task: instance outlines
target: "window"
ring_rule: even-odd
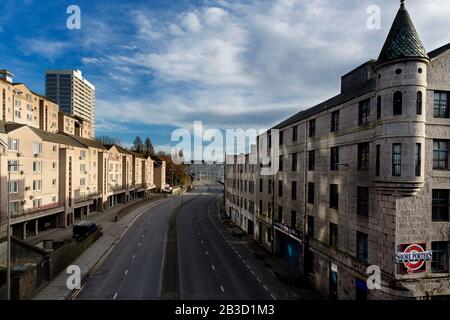
[[[280,180],[278,182],[278,196],[281,197],[283,196],[283,182],[284,181]]]
[[[85,178],[80,178],[80,186],[85,186]]]
[[[308,185],[308,203],[310,204],[314,204],[315,198],[315,187],[314,183],[309,182]]]
[[[367,282],[358,278],[355,278],[355,296],[357,301],[366,301],[368,296],[368,293]]]
[[[392,147],[392,176],[396,176],[397,177],[401,176],[401,161],[402,145],[400,144],[393,144]]]
[[[365,125],[370,123],[370,99],[366,99],[368,100],[361,101],[359,104],[359,111],[358,115],[359,121],[358,120],[359,125]]]
[[[15,215],[19,213],[19,201],[13,201],[15,202],[10,202],[9,207],[9,211],[11,215]]]
[[[283,213],[283,208],[280,206],[279,205],[278,212],[277,222],[282,223]]]
[[[338,209],[339,196],[338,193],[338,185],[336,184],[330,184],[330,208],[337,209]]]
[[[370,144],[368,143],[362,143],[358,144],[358,162],[357,166],[359,171],[365,171],[369,170],[369,156]]]
[[[308,152],[308,170],[310,171],[314,171],[315,169],[315,150],[312,150]]]
[[[421,175],[421,145],[420,143],[416,143],[415,146],[415,175],[418,177],[422,176]]]
[[[381,154],[381,145],[376,145],[376,176],[380,176],[381,172],[381,158],[380,160]]]
[[[446,92],[435,92],[434,97],[434,117],[437,118],[449,118],[450,116],[450,109],[449,104],[448,93]]]
[[[19,189],[19,181],[10,181],[9,186],[9,192],[10,194],[14,194],[18,193]]]
[[[57,166],[57,164],[58,163],[54,162],[52,164],[52,169],[55,170],[56,170]]]
[[[15,117],[20,118],[21,118],[21,114],[20,110],[15,110]]]
[[[362,262],[367,262],[368,260],[368,235],[364,233],[360,232],[357,232],[356,247],[356,259]]]
[[[433,273],[446,273],[449,271],[448,254],[448,246],[449,248],[448,242],[440,241],[438,242],[432,242],[432,256],[433,254],[431,265],[431,269]]]
[[[447,170],[448,168],[448,144],[449,146],[448,140],[434,140],[433,143],[433,169],[438,170]]]
[[[281,131],[280,129],[279,134],[279,145],[283,145],[284,143],[284,131]]]
[[[297,141],[298,137],[298,128],[299,127],[295,126],[291,129],[293,129],[292,134],[292,141],[295,142]]]
[[[52,202],[56,203],[55,202],[57,201],[57,197],[56,196],[52,196]]]
[[[338,248],[338,225],[333,223],[330,223],[329,228],[329,246],[334,248]]]
[[[8,138],[8,150],[18,152],[19,150],[19,141],[18,139],[14,139],[10,138],[9,140]]]
[[[31,114],[27,114],[27,119],[28,121],[32,121],[32,115]]]
[[[279,158],[279,171],[282,172],[283,170],[283,159],[284,159],[283,155],[280,155]]]
[[[42,171],[42,162],[38,161],[34,161],[33,164],[33,172],[38,173]]]
[[[8,160],[8,171],[11,172],[18,172],[19,164],[18,160]]]
[[[52,182],[52,186],[55,187],[56,185],[56,179],[53,179]]]
[[[42,144],[40,143],[33,143],[33,153],[36,155],[41,155],[42,151]]]
[[[381,118],[382,110],[382,100],[381,96],[378,96],[377,99],[377,119],[380,119]]]
[[[259,211],[260,209],[259,213],[262,214],[263,214],[263,204],[262,200],[260,200],[259,205]]]
[[[358,215],[367,217],[369,214],[369,188],[367,187],[358,187],[357,190],[357,213]]]
[[[423,93],[420,91],[417,92],[416,105],[416,114],[418,115],[422,115],[423,111]]]
[[[80,150],[80,159],[82,160],[86,158],[86,151],[84,150]]]
[[[309,239],[314,239],[314,217],[308,215],[307,222],[307,234]]]
[[[272,194],[272,181],[270,178],[268,181],[268,193],[269,195]],[[242,190],[242,187],[241,188]]]
[[[268,149],[271,149],[272,147],[272,138],[271,133],[270,131],[267,135],[268,145]]]
[[[54,145],[52,147],[52,152],[55,153],[56,153],[57,149],[57,147],[58,146]]]
[[[309,121],[309,137],[313,137],[315,136],[316,126],[316,121],[317,120],[313,119]]]
[[[296,172],[297,170],[297,153],[293,153],[292,156],[291,170],[292,172]]]
[[[33,180],[33,189],[31,190],[36,191],[41,191],[42,187],[42,180]]]
[[[82,173],[86,172],[86,164],[80,164],[80,172]]]
[[[297,223],[297,212],[295,210],[291,210],[291,218],[290,225],[292,229],[296,229]]]
[[[338,110],[333,112],[332,111],[331,118],[331,132],[335,132],[339,131],[340,123],[340,111]]]
[[[260,185],[259,185],[260,187],[259,190],[260,188],[259,192],[262,193],[263,191],[263,179],[260,179]]]
[[[449,200],[449,190],[433,190],[432,193],[432,221],[436,222],[445,221],[450,221],[449,212],[450,205]]]
[[[42,205],[42,198],[37,198],[33,199],[33,208],[40,208]]]
[[[402,115],[402,92],[398,91],[394,93],[393,98],[393,115]]]
[[[297,198],[297,183],[296,181],[292,181],[291,184],[291,198],[292,200],[296,200]]]
[[[339,161],[339,147],[332,147],[330,150],[330,171],[335,171],[339,170],[339,165],[338,167]]]

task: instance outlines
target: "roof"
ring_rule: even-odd
[[[105,150],[107,149],[105,145],[103,145],[100,141],[84,138],[77,136],[71,135],[67,133],[61,132],[58,133],[66,135],[84,145],[91,148],[95,148]]]
[[[447,51],[448,50],[450,50],[450,43],[447,44],[428,53],[428,55],[431,59],[435,58],[441,54]]]
[[[344,103],[366,94],[374,90],[375,90],[375,80],[371,80],[367,81],[365,85],[359,88],[347,91],[336,96],[309,109],[300,112],[291,117],[272,128],[275,129],[280,129],[310,117]]]
[[[138,158],[145,159],[146,159],[146,156],[143,154],[129,150],[128,151],[129,153]]]
[[[116,148],[120,153],[129,154],[131,155],[131,152],[120,146],[116,144],[107,144],[103,145],[109,150],[110,149],[113,147],[117,147]]]
[[[412,58],[429,59],[429,58],[421,40],[416,30],[408,12],[405,7],[404,0],[402,0],[400,8],[396,16],[385,43],[378,58],[378,65],[394,60],[399,59]]]
[[[44,141],[45,141],[66,145],[68,145],[80,148],[86,148],[86,146],[69,136],[65,134],[57,133],[52,133],[39,129],[31,127],[29,128],[34,132]]]

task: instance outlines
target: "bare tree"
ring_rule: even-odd
[[[144,152],[147,156],[151,156],[154,155],[154,148],[150,138],[148,136],[145,140],[144,145]]]

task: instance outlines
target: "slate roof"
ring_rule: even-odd
[[[429,59],[429,58],[421,40],[407,11],[403,1],[401,1],[401,5],[390,30],[386,41],[381,51],[378,61],[378,65],[382,64],[386,62],[398,59],[413,58],[420,58]]]

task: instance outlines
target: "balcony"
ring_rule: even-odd
[[[97,192],[94,192],[90,193],[78,196],[73,199],[74,204],[84,202],[95,199],[101,197],[101,193]]]
[[[57,203],[53,203],[32,208],[24,209],[15,214],[11,214],[11,223],[18,223],[54,214],[60,212],[64,212],[64,206],[65,202],[59,202]]]

